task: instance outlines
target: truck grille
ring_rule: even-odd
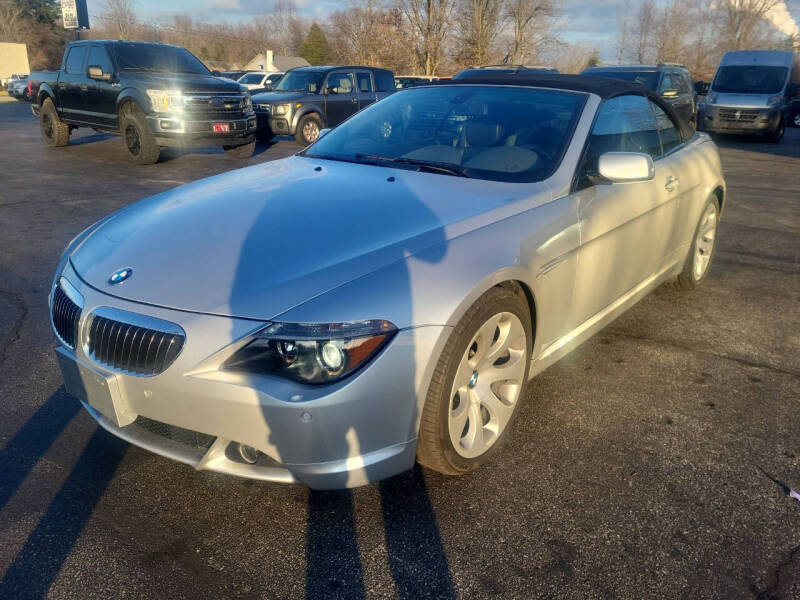
[[[93,315],[88,330],[88,355],[94,360],[104,365],[136,375],[150,376],[159,374],[168,368],[179,354],[186,338],[181,334],[165,332],[126,323],[97,315]]]
[[[64,343],[74,350],[78,337],[78,327],[81,314],[81,308],[72,301],[61,288],[59,284],[54,289],[51,312],[52,322],[58,335]]]
[[[719,120],[725,122],[742,122],[753,123],[758,117],[758,112],[750,110],[735,110],[727,109],[719,111]]]
[[[186,114],[191,118],[199,117],[206,118],[222,118],[239,117],[243,115],[245,104],[245,96],[238,94],[221,94],[217,95],[201,94],[186,94]]]

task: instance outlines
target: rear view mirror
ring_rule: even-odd
[[[654,179],[654,164],[652,159],[649,155],[642,153],[608,152],[601,155],[598,162],[598,169],[599,175],[613,183],[629,183],[646,181]]]
[[[88,66],[88,77],[92,79],[104,81],[109,81],[111,78],[111,74],[103,72],[101,67],[97,66]]]

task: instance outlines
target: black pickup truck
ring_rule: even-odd
[[[141,165],[158,162],[161,146],[222,146],[228,154],[237,158],[246,158],[252,155],[255,144],[256,119],[248,92],[235,82],[216,77],[194,56],[183,48],[155,43],[90,40],[70,43],[66,48],[60,71],[32,72],[29,78],[33,113],[40,119],[42,135],[48,144],[55,147],[68,145],[70,132],[79,127],[91,127],[99,131],[121,134],[126,151],[131,159]]]

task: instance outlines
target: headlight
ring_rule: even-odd
[[[781,93],[776,95],[772,96],[767,99],[766,104],[768,107],[772,107],[780,105],[783,97]]]
[[[185,98],[180,90],[163,90],[147,89],[146,92],[150,98],[153,110],[157,112],[172,112],[182,110],[185,106]]]
[[[276,375],[307,384],[321,384],[333,382],[348,376],[371,360],[392,338],[398,329],[386,320],[367,320],[354,322],[322,324],[301,324],[273,323],[254,334],[253,340],[239,350],[222,365],[222,369]]]
[[[274,114],[279,115],[283,115],[287,114],[290,110],[290,105],[288,104],[283,104],[279,105],[275,106]]]
[[[715,104],[717,100],[717,96],[718,95],[713,92],[709,91],[705,98],[705,102],[708,104]]]
[[[245,93],[244,96],[242,104],[245,111],[248,111],[252,109],[252,102],[251,97],[249,93]]]

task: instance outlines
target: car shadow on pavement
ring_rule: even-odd
[[[37,599],[46,597],[50,588],[121,462],[129,445],[97,427],[66,479],[29,536],[0,582],[0,598]],[[0,453],[0,471],[3,475],[0,491],[0,509],[3,506],[81,407],[76,399],[66,394],[61,387],[27,422]]]
[[[118,138],[119,136],[113,134],[107,133],[97,133],[85,136],[72,137],[69,142],[69,146],[75,146],[104,141],[116,137]]]

